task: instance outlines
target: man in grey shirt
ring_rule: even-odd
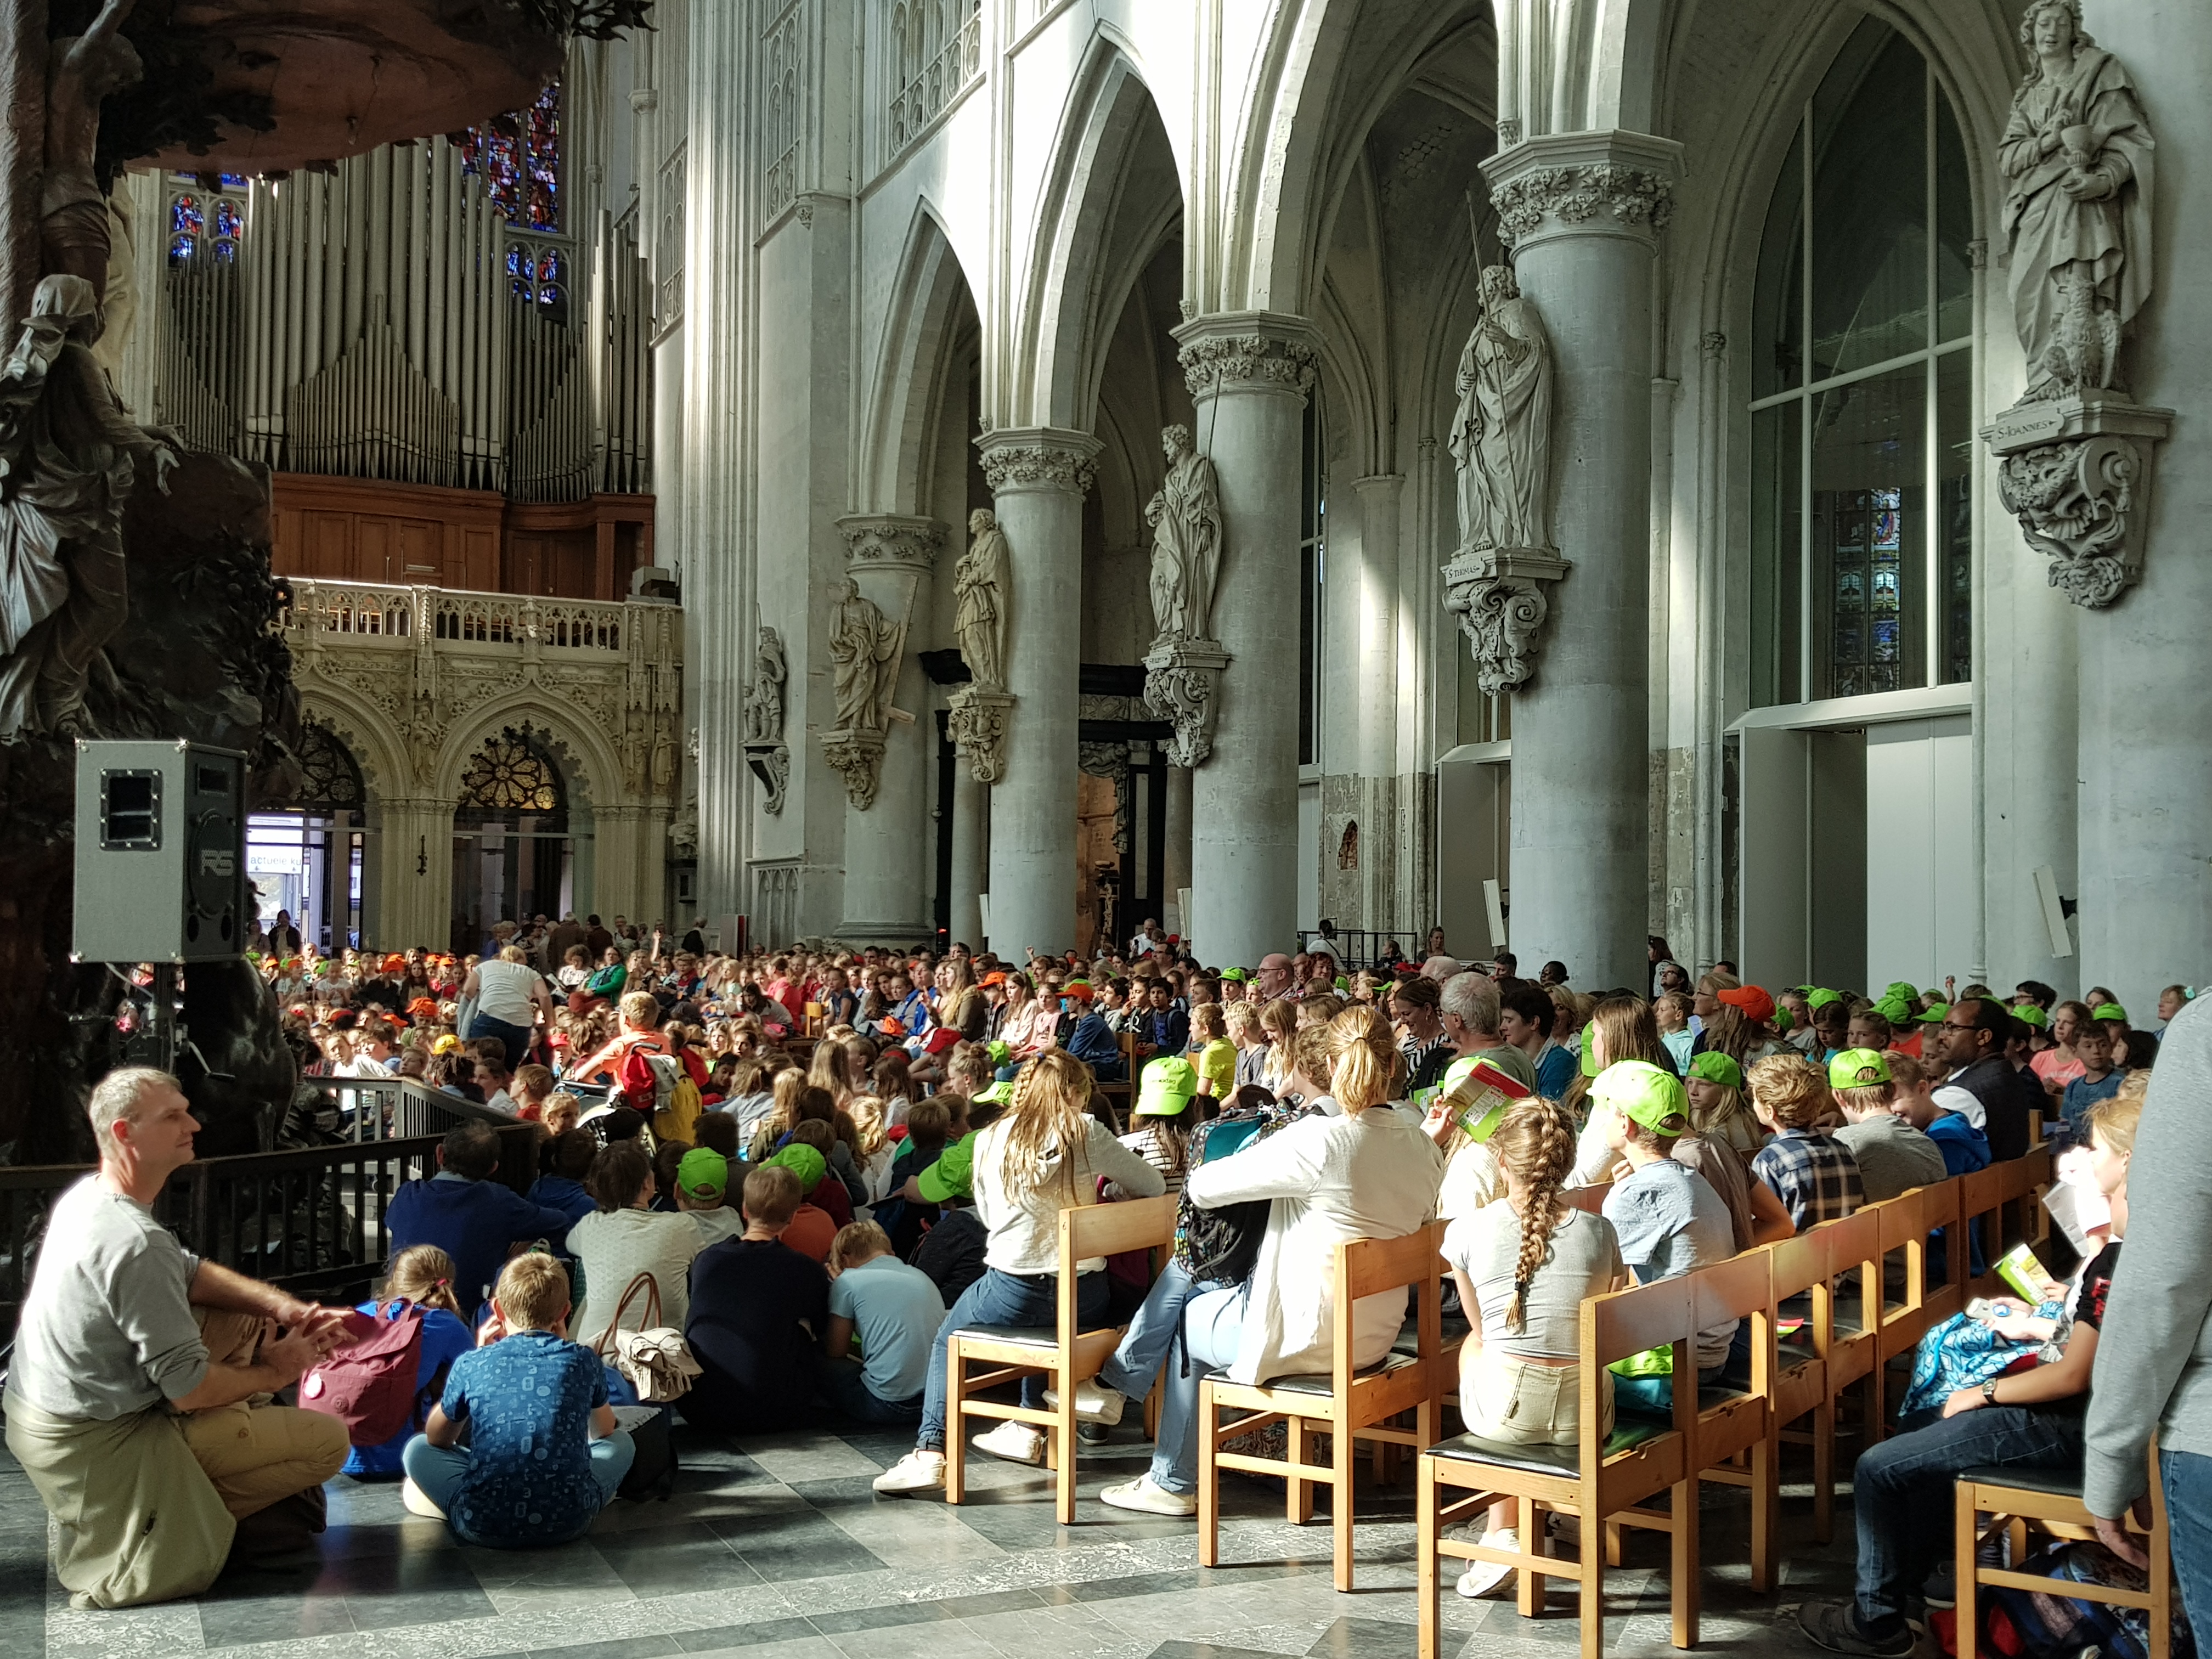
[[[240,1542],[247,1548],[295,1547],[320,1525],[320,1485],[341,1468],[349,1449],[345,1425],[337,1418],[261,1403],[348,1338],[342,1311],[316,1307],[188,1253],[151,1213],[168,1176],[192,1159],[196,1123],[174,1078],[150,1068],[127,1068],[102,1079],[87,1104],[100,1150],[100,1165],[54,1202],[21,1311],[4,1404],[7,1443],[61,1528],[57,1574],[78,1607],[115,1607],[197,1593],[211,1582],[228,1557],[238,1522],[312,1491],[312,1516],[297,1505]]]
[[[2149,1440],[2157,1434],[2173,1570],[2190,1620],[2199,1632],[2212,1630],[2212,1169],[2203,1125],[2205,1101],[2212,1096],[2212,1012],[2201,1000],[2188,1004],[2170,1024],[2150,1079],[2128,1168],[2125,1238],[2096,1353],[2085,1427],[2084,1498],[2101,1540],[2124,1558],[2142,1565],[2146,1556],[2121,1522],[2132,1502],[2143,1513]]]
[[[1484,1060],[1532,1091],[1536,1088],[1536,1069],[1528,1055],[1519,1048],[1505,1043],[1498,1030],[1501,1010],[1498,984],[1483,975],[1461,971],[1445,981],[1441,994],[1439,1012],[1446,1037],[1455,1051],[1455,1060]]]

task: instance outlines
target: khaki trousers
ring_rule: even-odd
[[[334,1416],[267,1403],[265,1395],[180,1417],[185,1443],[234,1519],[243,1519],[296,1493],[319,1486],[337,1474],[349,1453],[347,1426]],[[262,1322],[252,1316],[202,1310],[202,1333],[214,1363],[241,1365],[251,1363],[262,1334]]]

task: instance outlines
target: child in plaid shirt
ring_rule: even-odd
[[[1865,1202],[1861,1173],[1850,1147],[1814,1126],[1834,1109],[1824,1072],[1796,1056],[1769,1056],[1751,1066],[1747,1079],[1755,1113],[1777,1135],[1750,1163],[1750,1174],[1778,1196],[1800,1234],[1816,1224],[1850,1215]]]

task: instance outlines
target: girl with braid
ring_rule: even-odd
[[[1461,1351],[1461,1410],[1472,1435],[1510,1445],[1574,1445],[1579,1441],[1579,1309],[1583,1298],[1609,1291],[1627,1280],[1615,1233],[1605,1218],[1570,1207],[1563,1193],[1576,1158],[1577,1133],[1572,1115],[1557,1102],[1532,1097],[1510,1109],[1488,1143],[1506,1186],[1506,1202],[1486,1205],[1451,1222],[1443,1247],[1464,1309],[1478,1319]],[[1459,1580],[1458,1589],[1466,1597],[1483,1597],[1510,1582],[1514,1568],[1478,1561]],[[1492,1505],[1484,1543],[1505,1551],[1517,1549],[1512,1501]],[[1601,1436],[1612,1431],[1610,1376],[1601,1384],[1602,1421],[1592,1427]]]

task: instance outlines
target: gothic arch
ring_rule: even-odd
[[[507,727],[526,729],[554,756],[562,770],[571,809],[619,806],[637,793],[627,787],[623,768],[611,740],[593,723],[551,707],[535,692],[525,691],[493,700],[448,731],[439,757],[435,795],[441,800],[455,800],[461,793],[461,777],[470,760],[488,738]]]
[[[927,500],[927,479],[952,362],[951,348],[963,315],[975,316],[974,289],[935,207],[925,198],[918,198],[892,291],[891,312],[884,333],[860,447],[861,509],[928,514],[939,505]],[[949,522],[964,519],[964,512],[937,513]]]
[[[1137,277],[1183,210],[1183,173],[1150,93],[1125,49],[1101,33],[1073,88],[1042,191],[1047,208],[1038,220],[1002,386],[985,386],[985,405],[1005,426],[1042,424],[1087,431],[1091,427],[1109,336]],[[1153,137],[1164,150],[1175,194],[1157,193],[1148,212],[1130,199],[1135,167]]]
[[[380,708],[362,694],[319,678],[301,690],[301,719],[325,726],[343,743],[362,774],[369,804],[373,805],[411,793],[413,780],[406,742]]]

